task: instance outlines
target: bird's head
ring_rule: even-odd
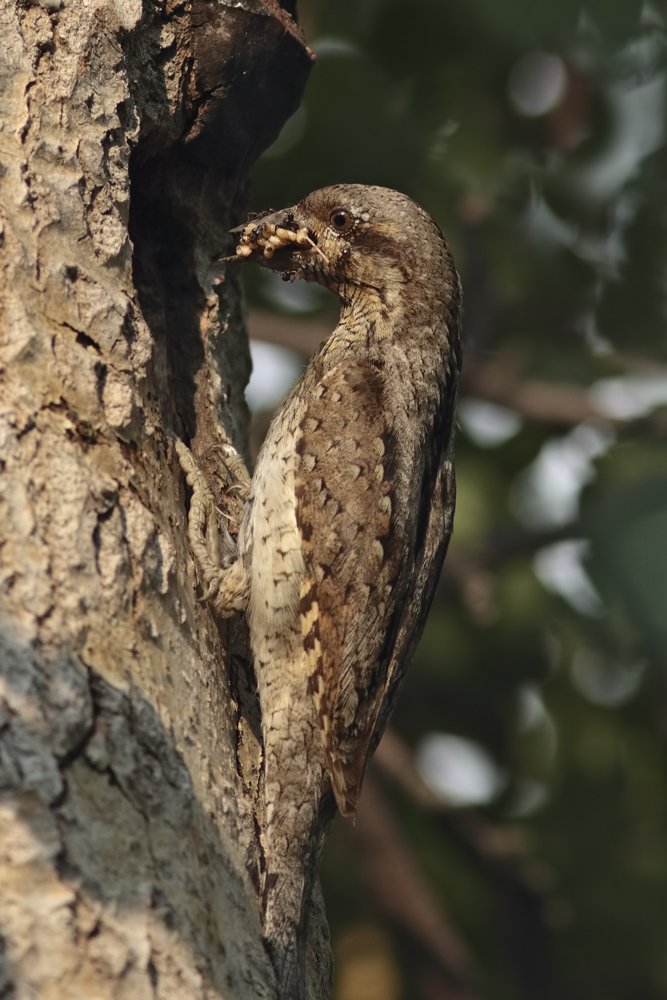
[[[385,295],[404,286],[431,286],[456,280],[453,264],[440,231],[427,213],[407,196],[392,189],[355,184],[340,184],[316,190],[292,207],[257,218],[233,231],[240,238],[234,255],[227,260],[248,260],[282,273],[286,281],[297,277],[317,282],[336,292],[344,302],[365,290]]]

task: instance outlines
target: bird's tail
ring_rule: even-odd
[[[334,801],[322,768],[308,767],[309,787],[304,787],[303,762],[281,762],[280,771],[273,771],[271,746],[265,748],[265,790],[267,806],[265,848],[265,870],[262,899],[263,930],[271,955],[280,989],[278,994],[282,1000],[307,1000],[306,972],[309,950],[309,939],[320,844],[335,813]]]
[[[282,1000],[306,1000],[306,979],[307,945],[313,886],[317,876],[318,818],[319,811],[314,803],[302,803],[298,810],[283,800],[271,809],[267,824],[266,863],[262,902],[264,935],[270,950],[280,989],[278,994]]]

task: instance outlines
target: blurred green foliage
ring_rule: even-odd
[[[467,807],[422,811],[388,782],[383,783],[411,850],[468,955],[466,987],[448,978],[446,956],[433,974],[422,952],[357,881],[364,876],[350,860],[349,831],[337,831],[325,858],[325,886],[335,937],[342,942],[362,921],[384,932],[403,984],[391,994],[412,1000],[434,997],[649,1000],[667,997],[667,400],[667,9],[661,0],[564,0],[539,4],[526,0],[343,0],[333,3],[302,1],[300,15],[317,59],[303,105],[254,171],[252,207],[287,205],[314,188],[342,180],[382,184],[404,190],[428,209],[446,234],[462,271],[465,296],[465,383],[458,438],[459,507],[447,573],[393,722],[418,761],[428,734],[457,734],[481,748],[500,779],[495,791]],[[502,871],[468,842],[459,820],[470,811],[492,830],[521,833],[523,846]],[[341,975],[338,996],[347,999],[387,995],[356,989]],[[277,287],[263,283],[256,294],[269,305]],[[529,407],[521,391],[528,383],[535,390]]]

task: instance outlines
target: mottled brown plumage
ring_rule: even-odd
[[[273,420],[256,465],[251,496],[238,538],[238,559],[222,574],[205,573],[220,612],[246,605],[263,719],[265,766],[267,876],[264,889],[264,928],[273,949],[285,998],[304,996],[301,956],[315,846],[329,789],[344,816],[355,812],[367,761],[383,731],[400,680],[425,620],[451,531],[455,492],[452,458],[453,415],[460,360],[460,284],[451,256],[432,219],[404,194],[378,187],[335,185],[313,193],[292,208],[254,221],[242,230],[236,256],[330,287],[341,299],[341,319]]]

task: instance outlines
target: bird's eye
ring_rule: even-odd
[[[332,226],[340,232],[346,231],[349,227],[352,221],[349,212],[343,209],[337,209],[331,213],[330,220]]]

